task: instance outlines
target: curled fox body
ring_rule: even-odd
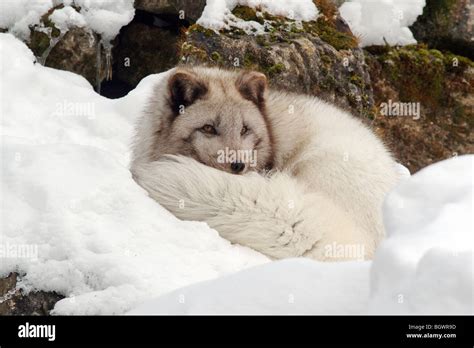
[[[247,246],[273,258],[305,256],[319,260],[335,260],[361,258],[370,259],[384,233],[382,218],[382,205],[384,197],[397,181],[395,163],[381,141],[366,126],[346,112],[315,97],[288,93],[268,89],[264,74],[256,72],[237,72],[205,67],[178,67],[171,72],[156,86],[137,127],[131,169],[134,179],[148,192],[150,196],[180,219],[203,221],[231,242]],[[363,251],[363,255],[339,251],[355,250],[346,246],[354,246]]]

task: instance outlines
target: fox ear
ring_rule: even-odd
[[[264,105],[264,95],[267,85],[267,80],[264,74],[254,71],[249,72],[243,72],[239,77],[236,82],[236,86],[241,95],[246,99],[251,101],[260,108]]]
[[[170,105],[174,112],[178,114],[182,109],[182,108],[190,105],[207,93],[208,89],[205,83],[199,80],[197,76],[189,71],[179,70],[170,77],[168,84],[168,89],[170,100]]]

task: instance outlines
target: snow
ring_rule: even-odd
[[[431,165],[416,174],[408,180],[404,180],[386,200],[384,210],[384,221],[388,234],[387,238],[378,249],[371,272],[372,292],[372,300],[369,308],[371,313],[447,314],[460,314],[473,313],[473,289],[474,277],[473,272],[474,240],[472,195],[473,185],[474,155],[458,157]]]
[[[29,39],[30,35],[30,26],[40,24],[40,18],[52,8],[57,6],[64,5],[64,8],[56,8],[49,17],[63,33],[70,29],[72,26],[82,27],[86,26],[101,35],[104,43],[109,43],[118,33],[121,27],[127,24],[133,19],[135,11],[133,6],[134,0],[60,0],[2,0],[1,4],[0,21],[0,28],[9,28],[9,32],[25,41]],[[81,9],[78,13],[73,6]]]
[[[474,314],[472,294],[474,280],[473,271],[472,185],[474,162],[474,155],[447,160],[430,166],[409,178],[405,167],[399,166],[404,176],[398,187],[387,197],[384,209],[385,224],[388,236],[380,245],[373,262],[362,262],[324,263],[300,259],[289,259],[259,266],[220,278],[188,286],[157,298],[148,300],[128,313],[133,315],[166,314],[410,314]]]
[[[52,14],[48,17],[53,21],[56,27],[62,32],[66,32],[72,27],[83,27],[87,25],[86,19],[71,6],[66,6],[63,8],[54,10]]]
[[[348,23],[353,33],[361,39],[361,46],[390,44],[395,45],[404,45],[416,43],[409,27],[423,11],[426,0],[348,0],[341,5],[339,9],[341,15]],[[259,35],[265,32],[263,25],[254,21],[246,21],[236,17],[230,12],[238,5],[251,7],[257,10],[257,15],[264,12],[285,17],[299,21],[308,21],[316,19],[319,12],[313,1],[308,0],[207,0],[206,7],[197,23],[207,28],[217,31],[234,27],[244,30],[248,34]]]
[[[324,263],[303,259],[292,259],[275,262],[250,249],[230,244],[204,223],[179,221],[149,197],[133,180],[128,169],[133,125],[153,86],[170,72],[148,76],[124,98],[111,100],[99,96],[82,76],[34,64],[33,52],[11,34],[0,34],[1,81],[0,86],[1,107],[0,246],[0,278],[15,270],[22,274],[19,287],[25,290],[58,291],[67,297],[56,304],[53,314],[176,313],[266,313],[361,314],[365,313],[450,314],[473,313],[472,303],[473,279],[472,185],[474,156],[461,156],[432,165],[410,177],[403,167],[398,167],[404,178],[386,200],[384,211],[387,238],[381,243],[373,262]]]
[[[348,23],[353,33],[361,39],[361,46],[376,45],[384,45],[385,41],[391,45],[404,45],[417,43],[408,27],[414,23],[417,17],[422,14],[426,0],[348,0],[341,5],[339,9],[341,15]]]
[[[30,31],[29,26],[32,25],[39,24],[40,18],[46,12],[53,6],[53,2],[50,0],[2,0],[0,3],[0,28],[9,28],[9,31],[18,37],[24,40],[28,39],[30,35]]]
[[[318,11],[312,0],[207,0],[206,5],[201,16],[196,23],[201,26],[218,31],[222,29],[228,29],[235,27],[243,30],[249,34],[260,34],[264,32],[264,26],[256,21],[245,21],[233,15],[231,12],[236,6],[247,6],[258,10],[257,15],[264,12],[274,15],[286,17],[298,21],[308,21],[313,20],[318,16]]]
[[[147,196],[146,192],[134,182],[128,169],[130,140],[133,133],[133,124],[153,85],[166,74],[148,76],[129,96],[116,100],[110,100],[97,95],[85,79],[72,73],[48,68],[33,63],[33,55],[24,44],[9,34],[0,34],[2,90],[1,121],[1,226],[0,241],[2,256],[0,264],[0,278],[15,270],[27,275],[21,279],[20,287],[26,290],[57,290],[68,297],[55,305],[54,314],[102,314],[123,313],[147,298],[154,297],[195,282],[213,278],[266,262],[267,258],[250,249],[232,245],[203,223],[180,221]],[[26,246],[35,246],[28,257],[17,255],[14,251]]]
[[[366,309],[369,292],[369,270],[370,262],[323,263],[301,258],[277,261],[216,279],[192,285],[153,300],[148,301],[128,313],[129,314],[247,314],[363,314]]]
[[[104,0],[74,0],[75,5],[79,6],[81,9],[80,13],[83,15],[85,20],[90,28],[101,35],[103,40],[107,42],[112,40],[119,32],[121,27],[126,25],[133,19],[135,12],[134,5],[134,0],[116,0],[112,1]]]

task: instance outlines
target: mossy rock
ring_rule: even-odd
[[[262,24],[267,23],[269,28],[266,35],[270,35],[270,39],[259,39],[263,44],[268,41],[291,42],[291,40],[298,37],[298,34],[307,33],[318,37],[338,50],[352,49],[358,47],[358,40],[352,33],[347,25],[338,14],[337,8],[328,0],[319,0],[315,2],[317,7],[322,10],[317,20],[304,22],[300,26],[296,21],[280,16],[275,16],[264,12],[260,13],[254,9],[246,6],[238,6],[231,12],[237,17],[246,21],[254,21]],[[241,29],[233,28],[224,32],[228,35],[231,31],[234,35],[241,36],[247,35]]]
[[[329,20],[323,15],[316,21],[303,23],[276,16],[272,16],[241,6],[234,9],[234,16],[247,20],[257,20],[265,23],[270,22],[269,26],[265,26],[267,31],[258,35],[247,35],[240,29],[232,28],[218,32],[204,28],[197,24],[191,25],[183,35],[179,61],[189,64],[202,64],[232,69],[241,68],[259,71],[266,74],[272,87],[300,93],[313,94],[350,110],[364,119],[371,120],[374,116],[373,101],[370,80],[362,51],[358,46],[357,41],[351,33],[337,30],[335,19]]]
[[[467,58],[437,49],[430,49],[425,45],[419,44],[402,47],[376,46],[366,48],[366,56],[373,85],[375,105],[377,107],[389,100],[396,103],[401,102],[420,103],[420,117],[416,120],[411,117],[387,117],[378,113],[373,124],[377,132],[389,145],[397,159],[413,173],[430,164],[457,155],[472,153],[474,149],[474,90],[474,64]]]
[[[255,21],[261,24],[265,23],[264,22],[264,17],[262,16],[257,16],[257,11],[254,9],[247,6],[236,6],[232,11],[233,14],[237,17],[246,21]]]
[[[60,31],[54,24],[49,17],[57,9],[61,9],[65,5],[61,4],[52,8],[48,12],[41,16],[39,24],[30,27],[30,38],[27,43],[28,47],[32,50],[36,57],[42,57],[43,55],[51,45],[52,38],[57,38],[61,35]]]
[[[455,55],[448,52],[444,53],[435,49],[429,49],[423,44],[400,47],[385,47],[381,50],[380,48],[374,50],[370,48],[366,49],[370,52],[378,52],[377,59],[381,64],[387,76],[400,92],[401,101],[408,101],[417,100],[435,109],[439,105],[443,105],[447,102],[445,99],[445,82],[447,75],[453,73],[461,76],[467,68],[474,68],[474,63],[467,58]]]
[[[418,17],[416,22],[410,28],[413,33],[415,38],[420,42],[426,43],[431,47],[449,51],[474,59],[474,27],[471,25],[474,20],[474,12],[472,9],[472,0],[427,0],[422,15]]]

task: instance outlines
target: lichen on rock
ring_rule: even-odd
[[[337,9],[331,2],[320,0],[325,5],[319,7],[322,11],[316,21],[303,22],[269,14],[246,6],[238,6],[232,10],[233,15],[245,21],[254,21],[263,25],[264,32],[249,35],[240,28],[223,29],[218,32],[195,24],[189,27],[183,36],[180,52],[181,61],[188,64],[204,64],[229,68],[242,68],[260,71],[266,74],[272,87],[293,92],[312,94],[351,110],[356,114],[368,119],[373,118],[373,101],[370,80],[362,51],[358,46],[358,42],[347,25],[338,15]]]

